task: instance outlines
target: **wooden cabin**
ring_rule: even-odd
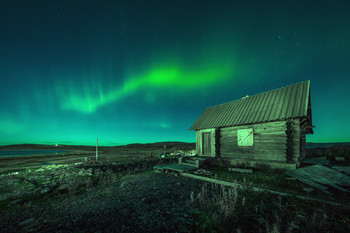
[[[216,157],[228,161],[231,165],[242,164],[250,166],[255,166],[261,164],[267,165],[274,168],[295,169],[299,164],[300,159],[304,157],[306,153],[306,134],[313,134],[310,91],[310,80],[295,84],[252,96],[247,96],[234,101],[210,107],[204,110],[204,111],[190,129],[196,131],[196,150],[198,155]]]

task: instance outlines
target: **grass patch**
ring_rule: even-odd
[[[189,201],[195,209],[193,212],[197,219],[197,227],[196,232],[300,232],[349,232],[350,210],[348,207],[335,207],[324,204],[315,203],[290,197],[283,197],[265,193],[259,193],[241,189],[225,187],[210,183],[205,183],[199,193],[190,193]]]

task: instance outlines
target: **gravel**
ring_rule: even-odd
[[[116,181],[95,187],[91,188],[86,192],[75,195],[65,194],[55,198],[45,198],[39,202],[32,203],[28,202],[22,205],[17,205],[1,212],[0,225],[1,232],[191,232],[195,230],[196,226],[196,220],[194,212],[194,208],[191,204],[190,199],[191,192],[198,193],[203,185],[201,181],[189,179],[168,174],[149,172],[134,174],[124,176]]]

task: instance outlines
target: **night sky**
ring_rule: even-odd
[[[97,136],[101,145],[112,145],[166,141],[195,142],[195,132],[188,130],[205,108],[215,105],[311,79],[311,95],[314,135],[307,135],[307,142],[350,142],[350,93],[350,1],[277,0],[235,1],[181,1],[155,1],[51,0],[1,0],[0,13],[0,145],[23,143],[68,144],[94,145]]]

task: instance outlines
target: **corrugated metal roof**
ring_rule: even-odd
[[[210,107],[204,110],[204,111],[190,129],[191,130],[205,129],[219,127],[240,125],[279,120],[291,118],[307,116],[307,111],[309,98],[310,84],[310,80],[259,94],[253,96],[247,97],[230,102]]]

